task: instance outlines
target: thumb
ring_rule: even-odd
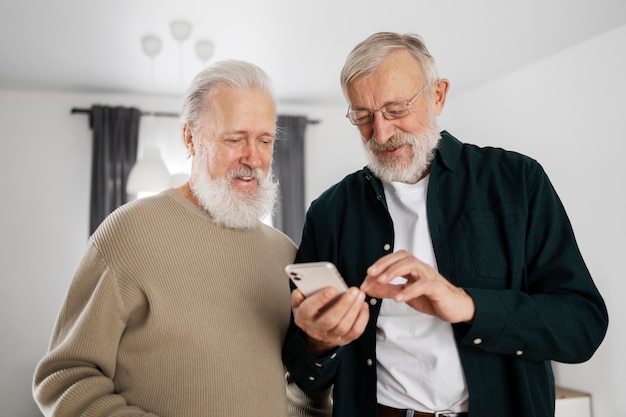
[[[298,289],[294,289],[294,291],[292,291],[291,298],[291,309],[299,307],[302,302],[304,301],[305,297],[302,292]]]

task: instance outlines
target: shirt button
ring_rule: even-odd
[[[473,340],[473,342],[476,346],[477,345],[482,343],[482,339],[481,338],[477,338]]]
[[[384,245],[384,249],[385,251],[389,251],[391,247],[391,245],[387,243],[387,244]]]
[[[333,359],[336,357],[336,353],[333,353],[330,358]]]
[[[369,301],[372,306],[376,305],[378,301],[376,298],[371,298],[370,301]]]
[[[514,353],[518,356],[522,356],[524,352],[522,350],[518,350]]]
[[[310,375],[308,379],[311,381],[314,381],[315,379],[315,377],[311,376]]]
[[[317,362],[316,361],[315,366],[316,366],[321,368],[322,366],[322,364]]]
[[[367,359],[366,363],[367,363],[368,366],[372,366],[373,362],[371,359]]]

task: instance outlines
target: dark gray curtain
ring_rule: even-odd
[[[114,107],[94,105],[91,109],[90,123],[93,133],[92,169],[91,182],[90,215],[90,235],[94,232],[104,218],[118,207],[127,202],[126,184],[129,173],[137,158],[137,149],[139,126],[141,111],[135,108]]]
[[[274,217],[274,226],[289,236],[296,244],[300,243],[305,214],[304,179],[305,168],[304,159],[304,140],[307,123],[307,118],[302,116],[278,116],[278,130],[277,139],[275,144],[274,165],[274,172],[280,183],[280,197]]]

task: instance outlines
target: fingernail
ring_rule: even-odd
[[[353,287],[351,287],[348,291],[348,293],[349,297],[354,298],[355,298],[359,295],[360,291],[357,289]]]

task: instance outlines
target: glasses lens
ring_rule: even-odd
[[[366,124],[371,122],[372,118],[372,113],[368,110],[357,110],[348,113],[348,116],[351,122],[355,125],[361,125]]]
[[[407,115],[409,110],[407,103],[398,102],[396,103],[391,103],[387,105],[381,109],[382,114],[384,115],[386,119],[396,119],[401,118]]]

